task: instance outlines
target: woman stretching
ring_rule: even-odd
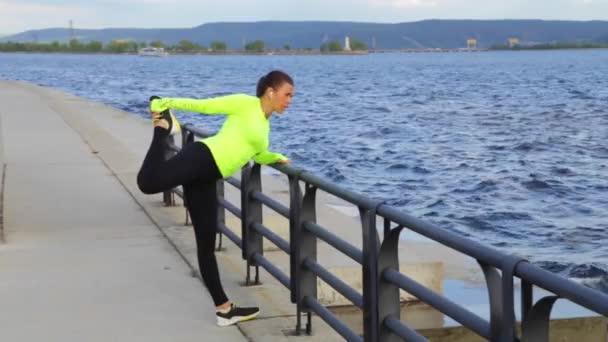
[[[268,151],[270,126],[269,119],[274,112],[283,113],[290,104],[294,89],[292,77],[283,72],[275,70],[262,77],[257,84],[256,97],[242,94],[237,94],[207,99],[161,98],[153,96],[150,103],[150,110],[153,118],[154,132],[151,144],[138,175],[138,186],[144,194],[156,194],[182,185],[195,232],[199,267],[202,278],[214,301],[218,325],[226,326],[254,318],[260,313],[258,307],[240,308],[229,300],[222,287],[214,251],[217,228],[218,203],[216,189],[217,180],[231,176],[252,159],[259,164],[288,163],[288,159],[281,154]],[[181,151],[168,160],[163,159],[168,135],[180,132],[180,125],[169,109],[210,114],[226,114],[227,118],[217,134],[182,147]]]

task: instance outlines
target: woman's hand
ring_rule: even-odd
[[[276,162],[276,163],[285,165],[289,165],[290,164],[290,160],[288,159],[281,159]]]
[[[156,124],[161,118],[162,120],[162,114],[158,112],[151,111],[150,113],[151,113],[153,124]]]

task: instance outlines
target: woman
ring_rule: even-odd
[[[223,289],[214,252],[217,227],[217,208],[216,181],[229,177],[243,167],[251,159],[261,164],[288,163],[288,159],[281,154],[268,151],[270,126],[269,119],[274,112],[281,114],[289,107],[294,90],[294,84],[292,78],[284,72],[275,70],[262,77],[258,82],[256,97],[242,94],[238,94],[208,99],[160,98],[153,96],[150,103],[150,109],[155,127],[152,142],[138,175],[138,186],[143,193],[152,194],[166,191],[180,185],[184,185],[184,194],[186,198],[195,233],[199,266],[203,280],[215,303],[218,325],[225,326],[255,318],[259,312],[258,308],[240,308],[228,299]],[[169,109],[181,110],[209,114],[226,114],[227,118],[217,134],[182,147],[181,151],[168,160],[163,160],[167,137],[180,131],[180,125]]]

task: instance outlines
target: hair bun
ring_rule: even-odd
[[[279,70],[273,70],[268,73],[260,78],[257,85],[256,92],[257,97],[262,97],[267,89],[268,88],[275,88],[286,82],[293,85],[293,81],[290,76],[283,72]]]

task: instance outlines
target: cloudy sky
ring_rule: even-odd
[[[170,28],[181,28],[197,26],[204,23],[223,21],[298,20],[328,20],[374,22],[404,22],[435,18],[444,19],[549,19],[576,20],[608,20],[608,0],[220,0],[57,0],[0,0],[0,34],[16,33],[31,29],[55,27],[68,27],[71,19],[76,28],[136,27],[141,28],[159,27]]]

